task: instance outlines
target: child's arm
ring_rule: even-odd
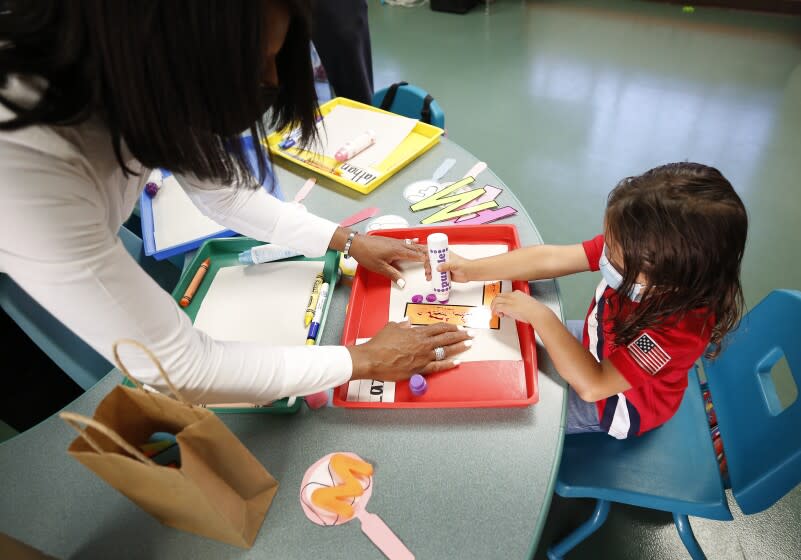
[[[597,361],[565,327],[561,321],[548,307],[522,292],[516,291],[510,294],[498,294],[493,301],[492,308],[494,313],[530,323],[535,329],[559,373],[573,388],[583,401],[594,402],[627,390],[632,387],[609,360]]]
[[[503,279],[520,280],[534,280],[559,277],[591,269],[582,244],[573,245],[538,245],[523,248],[499,255],[473,260],[464,258],[450,252],[449,262],[437,266],[440,272],[450,271],[453,281],[460,282]]]

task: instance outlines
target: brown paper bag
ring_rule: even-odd
[[[118,368],[136,384],[136,389],[118,385],[100,402],[92,418],[68,412],[60,412],[60,417],[77,430],[79,435],[68,448],[68,453],[135,503],[166,525],[244,548],[252,546],[279,484],[240,441],[212,411],[186,402],[170,381],[157,358],[145,347],[133,340],[121,340],[114,344],[114,355]],[[128,371],[119,359],[118,348],[122,344],[132,344],[143,350],[154,363],[176,399],[145,389]],[[179,468],[158,465],[139,450],[138,446],[146,442],[153,432],[167,432],[175,434],[181,457]]]

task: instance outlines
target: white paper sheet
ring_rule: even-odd
[[[471,361],[504,360],[522,360],[516,324],[512,318],[500,318],[500,329],[470,329],[475,335],[472,347],[456,357],[464,362]],[[401,289],[394,285],[390,292],[389,321],[401,321],[405,319],[406,304],[410,302],[413,295],[419,294],[424,296],[433,292],[430,282],[426,281],[422,263],[413,263],[405,262],[399,264],[406,281],[405,287]],[[448,305],[482,306],[484,282],[483,282],[452,283]],[[506,245],[452,245],[448,248],[463,257],[474,259],[505,253],[509,250]],[[509,293],[512,289],[510,280],[503,280],[501,289],[501,293]]]
[[[349,382],[346,400],[349,402],[394,402],[395,398],[395,382],[388,382],[376,380],[357,380]],[[356,339],[356,345],[361,344],[371,339],[368,338]]]
[[[293,261],[268,263],[249,266],[233,266],[220,269],[214,277],[211,285],[202,302],[194,323],[197,328],[220,340],[260,341],[273,346],[304,345],[309,330],[304,324],[305,312],[316,274],[323,270],[324,263],[320,261]]]
[[[369,110],[353,108],[340,105],[331,110],[318,125],[320,144],[314,151],[333,158],[339,147],[370,128],[376,133],[376,143],[346,162],[351,165],[363,168],[372,168],[383,160],[400,145],[416,125],[417,121],[400,115],[388,115]]]
[[[169,175],[163,182],[157,194],[151,201],[154,227],[154,239],[157,251],[163,250],[218,233],[227,229],[200,212],[183,190],[173,175]]]

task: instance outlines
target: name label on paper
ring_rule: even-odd
[[[358,184],[368,185],[380,176],[379,172],[373,169],[367,168],[361,168],[348,163],[342,163],[338,169],[341,173],[342,177]]]
[[[395,402],[395,382],[388,382],[376,380],[357,380],[349,382],[346,401],[351,402]]]
[[[395,382],[388,382],[376,380],[357,380],[349,382],[346,401],[351,402],[395,402]],[[368,341],[370,338],[359,338],[354,342],[358,345]]]

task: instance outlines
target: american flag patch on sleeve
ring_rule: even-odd
[[[630,355],[642,368],[652,375],[654,375],[670,362],[671,356],[664,351],[648,334],[644,333],[626,346]]]

